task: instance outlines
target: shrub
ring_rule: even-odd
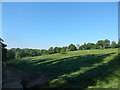
[[[15,52],[14,51],[10,49],[10,50],[7,51],[7,58],[10,59],[14,59],[15,57]]]
[[[44,50],[42,54],[43,55],[49,55],[49,51],[45,50]]]
[[[15,57],[17,59],[23,58],[22,57],[22,53],[20,52],[16,52]]]
[[[70,44],[67,49],[69,50],[67,51],[76,51],[77,49],[75,45],[71,44]]]
[[[67,51],[63,49],[59,52],[62,54],[68,54],[65,52]]]

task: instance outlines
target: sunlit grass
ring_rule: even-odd
[[[23,71],[27,73],[34,74],[38,75],[44,73],[44,72],[48,74],[48,76],[53,77],[53,79],[46,84],[39,87],[64,87],[89,88],[108,88],[112,87],[113,88],[117,88],[118,86],[118,80],[117,76],[119,76],[118,71],[117,65],[117,61],[118,57],[117,58],[118,53],[118,49],[106,49],[102,50],[85,50],[77,51],[67,52],[67,54],[61,54],[59,53],[55,54],[47,55],[32,57],[26,57],[19,60],[12,60],[6,61],[7,65]]]

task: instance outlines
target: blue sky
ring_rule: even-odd
[[[2,24],[3,22],[2,32],[2,36],[6,44],[8,45],[7,48],[18,48],[16,47],[23,48],[30,48],[47,49],[52,46],[52,47],[59,46],[67,46],[72,43],[76,45],[76,44],[80,44],[81,45],[88,42],[96,43],[99,40],[105,39],[109,39],[111,41],[117,41],[118,39],[118,9],[117,2],[97,2],[99,3],[91,2],[84,2],[86,3],[80,2],[75,2],[77,3],[71,2],[59,2],[61,3],[49,2],[45,3],[39,2],[33,2],[5,3],[4,1],[3,6],[3,11],[2,16],[3,14],[3,18]]]

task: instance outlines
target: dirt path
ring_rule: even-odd
[[[49,77],[48,76],[48,75],[43,73],[42,75],[36,75],[38,76],[34,75],[31,75],[19,70],[14,69],[10,67],[8,69],[8,67],[4,69],[3,72],[3,86],[1,87],[6,88],[30,88],[38,86],[40,87],[42,85],[48,82],[53,78]]]

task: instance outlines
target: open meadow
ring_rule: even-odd
[[[34,87],[47,88],[52,88],[56,87],[61,88],[84,88],[82,89],[89,88],[118,88],[118,77],[120,76],[119,74],[118,65],[119,61],[118,61],[120,56],[118,54],[118,50],[117,48],[115,49],[106,49],[100,50],[102,49],[90,50],[83,50],[67,52],[67,54],[60,54],[60,53],[48,55],[39,56],[31,57],[25,57],[21,59],[13,59],[5,61],[7,66],[23,72],[33,76],[34,78],[43,75],[44,80],[43,81],[44,83],[40,84],[42,85],[37,85]],[[24,84],[24,88],[27,83],[27,81],[23,80],[22,83]],[[45,82],[44,81],[46,79],[47,79]]]
[[[27,88],[38,90],[45,88],[78,88],[84,90],[91,88],[108,88],[108,90],[112,88],[120,89],[120,64],[119,66],[120,60],[120,53],[118,53],[120,46],[120,36],[118,32],[118,17],[119,15],[118,10],[120,3],[116,2],[110,2],[106,0],[105,2],[98,1],[96,2],[91,1],[87,2],[82,2],[85,0],[75,1],[67,0],[63,2],[58,0],[53,2],[54,1],[49,1],[42,2],[39,0],[15,0],[18,2],[6,2],[10,0],[7,0],[1,4],[2,18],[1,24],[0,43],[0,51],[1,65],[0,72],[1,70],[0,81],[0,86],[3,89],[14,89],[14,88],[23,90]]]

